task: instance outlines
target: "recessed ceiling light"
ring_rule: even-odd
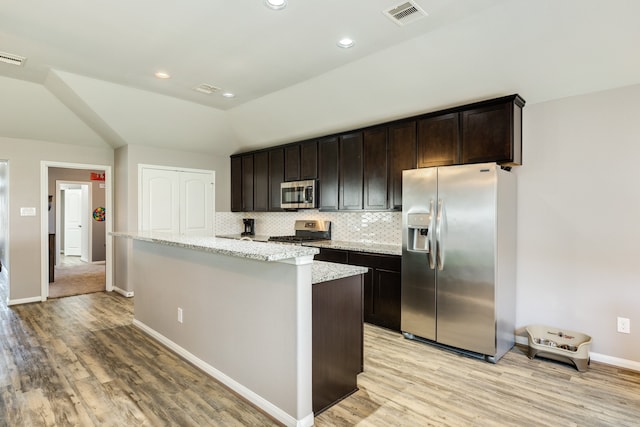
[[[287,5],[287,1],[285,0],[265,0],[265,5],[271,9],[275,10],[279,10],[284,9]]]
[[[353,46],[354,46],[354,40],[350,39],[352,38],[344,37],[337,42],[337,45],[342,48],[349,48]]]
[[[230,92],[224,92],[223,94],[222,92],[222,96],[226,98],[234,98],[235,96],[236,95]]]
[[[160,79],[168,79],[171,77],[168,73],[160,71],[155,73],[155,76]]]

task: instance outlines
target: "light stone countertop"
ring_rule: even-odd
[[[320,252],[318,248],[296,245],[288,245],[254,241],[238,240],[226,238],[218,238],[211,236],[194,236],[174,235],[170,233],[150,232],[112,232],[111,235],[115,237],[121,237],[164,245],[196,250],[225,255],[264,261],[279,261],[301,257],[312,256]]]
[[[315,284],[327,281],[334,280],[357,275],[367,273],[368,268],[364,267],[320,261],[314,261],[312,267],[312,284]]]
[[[380,254],[402,256],[402,245],[396,245],[372,243],[346,241],[324,240],[323,241],[309,242],[305,242],[304,245],[312,247],[343,250],[359,252],[364,252]]]

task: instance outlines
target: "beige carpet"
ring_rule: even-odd
[[[74,295],[105,291],[105,265],[82,262],[79,257],[70,257],[60,256],[60,261],[59,265],[55,267],[54,278],[55,281],[49,284],[49,298],[56,298]]]

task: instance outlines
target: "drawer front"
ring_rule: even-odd
[[[371,254],[367,253],[349,252],[348,260],[350,265],[355,265],[368,267],[377,269],[400,272],[401,270],[401,256]]]
[[[314,259],[319,261],[323,261],[339,263],[346,264],[348,263],[348,255],[347,251],[341,250],[320,248],[320,254],[315,255]]]

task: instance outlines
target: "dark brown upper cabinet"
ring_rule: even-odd
[[[389,205],[391,209],[398,210],[402,210],[402,171],[416,168],[416,142],[417,134],[415,121],[410,121],[390,126],[388,130],[389,158],[389,164],[390,168],[389,175]]]
[[[363,206],[363,132],[356,132],[342,135],[339,138],[339,210],[362,210]]]
[[[253,197],[254,193],[253,168],[253,162],[254,158],[253,155],[243,155],[242,158],[242,211],[254,211]]]
[[[495,162],[506,165],[522,165],[522,109],[524,105],[524,100],[515,94],[514,96],[502,98],[493,103],[481,103],[476,107],[471,107],[461,112],[461,131],[462,135],[461,164],[488,162]]]
[[[364,131],[363,136],[364,164],[364,183],[363,206],[364,210],[386,210],[388,207],[388,181],[389,173],[387,147],[387,126]]]
[[[438,115],[419,120],[417,132],[417,166],[420,168],[437,166],[454,165],[460,163],[460,136],[459,125],[460,127],[459,113],[450,113],[448,114]]]
[[[269,211],[269,153],[265,151],[254,153],[253,166],[253,195],[254,211]]]
[[[281,211],[281,196],[280,185],[284,180],[284,148],[277,148],[268,151],[269,160],[269,211]]]
[[[285,167],[285,181],[295,181],[300,179],[300,144],[288,146],[284,147],[285,161],[284,163]]]
[[[285,150],[280,147],[274,149],[258,151],[241,155],[235,155],[231,157],[231,212],[250,211],[281,211],[280,202],[280,184],[285,181]]]
[[[318,184],[317,193],[319,197],[318,208],[322,210],[337,210],[339,206],[338,202],[339,198],[339,150],[338,137],[335,136],[319,140],[318,145]]]
[[[231,157],[231,212],[238,212],[242,211],[242,158],[238,156],[234,157]]]
[[[305,180],[318,179],[318,142],[314,140],[306,142],[300,144],[300,166],[301,174],[300,179]]]
[[[231,211],[265,210],[274,211],[280,210],[280,182],[311,179],[318,179],[318,207],[322,210],[402,210],[402,171],[414,168],[488,162],[494,162],[509,166],[522,164],[522,112],[525,102],[518,94],[443,110],[362,129],[248,153],[232,155],[231,160]],[[266,184],[268,196],[264,196]]]
[[[318,158],[317,147],[318,143],[315,141],[308,141],[284,147],[285,153],[285,181],[290,181],[316,179],[318,178]]]

